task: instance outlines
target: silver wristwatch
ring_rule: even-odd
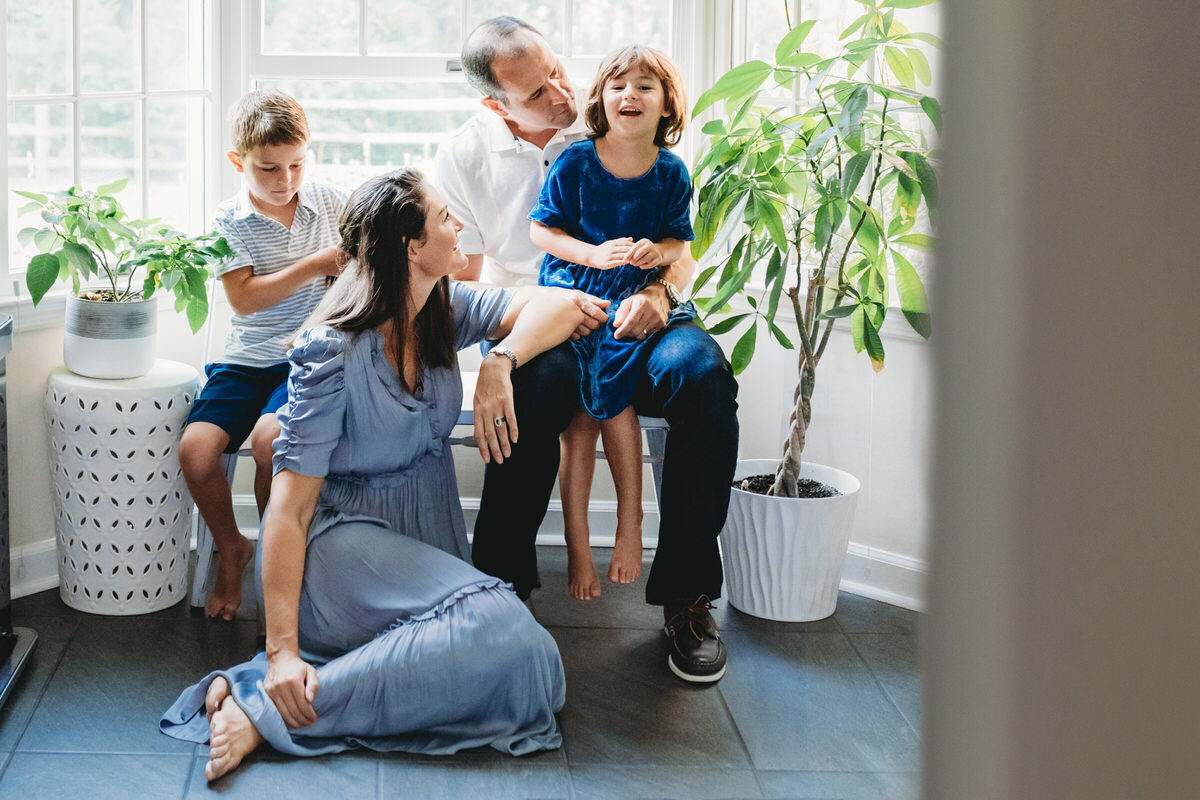
[[[680,305],[682,301],[682,297],[678,288],[673,284],[660,277],[655,279],[655,282],[663,286],[666,292],[670,308],[673,309]]]
[[[493,355],[507,357],[511,362],[513,370],[516,370],[518,366],[518,360],[514,351],[507,347],[502,345],[499,345],[489,350],[488,355]]]

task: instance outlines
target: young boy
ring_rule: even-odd
[[[325,293],[328,277],[339,273],[338,219],[348,193],[329,185],[303,181],[309,132],[305,112],[293,98],[279,91],[253,91],[244,96],[230,113],[233,149],[226,155],[244,179],[243,191],[218,206],[215,226],[235,252],[217,270],[234,314],[222,361],[206,365],[207,381],[193,407],[179,447],[182,470],[192,496],[212,535],[220,557],[215,584],[205,610],[208,617],[233,620],[241,601],[242,572],[254,553],[254,545],[239,532],[234,517],[231,492],[221,463],[221,454],[236,452],[249,434],[256,467],[254,487],[259,513],[263,513],[270,490],[272,443],[280,429],[274,413],[287,400],[288,342]]]

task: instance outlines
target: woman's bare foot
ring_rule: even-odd
[[[217,676],[212,683],[206,696],[206,712],[209,718],[210,732],[209,742],[210,758],[205,767],[205,778],[211,782],[235,769],[247,755],[257,748],[264,740],[247,715],[235,701],[229,701],[230,687],[225,678]]]
[[[242,579],[245,568],[254,557],[255,546],[249,539],[239,536],[239,542],[232,552],[227,552],[229,548],[219,549],[217,563],[217,575],[212,592],[206,606],[206,615],[210,618],[219,618],[226,621],[234,620],[242,599]]]
[[[613,551],[607,575],[610,582],[625,584],[634,582],[641,575],[642,548],[640,527],[632,529],[624,528],[619,523],[617,529]]]
[[[573,553],[569,547],[568,552],[568,575],[569,593],[573,598],[586,601],[600,596],[601,592],[599,579],[595,570],[590,548],[581,553]]]

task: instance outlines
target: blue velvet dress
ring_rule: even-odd
[[[325,478],[308,535],[298,621],[301,656],[317,667],[320,685],[314,704],[319,720],[308,728],[288,730],[262,686],[267,667],[265,653],[227,670],[216,671],[183,692],[159,723],[169,736],[200,743],[208,741],[203,697],[215,675],[227,677],[234,698],[269,744],[286,754],[317,755],[356,747],[438,754],[485,745],[516,755],[561,746],[554,714],[565,702],[565,676],[555,642],[506,584],[471,567],[451,453],[445,442],[461,408],[462,387],[457,367],[426,370],[419,398],[404,392],[383,351],[383,338],[373,330],[354,335],[320,326],[302,333],[290,355],[289,402],[278,412],[283,431],[275,444],[275,468]],[[504,290],[477,291],[451,284],[459,350],[487,337],[501,318],[511,296]]]
[[[596,152],[594,141],[590,139],[573,144],[554,162],[529,219],[559,229],[580,240],[596,245],[620,237],[658,241],[668,237],[688,242],[695,237],[688,218],[692,187],[685,163],[665,148],[660,148],[656,162],[648,171],[633,179],[616,178],[603,165]],[[639,379],[645,373],[647,356],[658,338],[616,340],[612,323],[620,302],[639,291],[656,278],[660,270],[643,270],[626,264],[608,271],[575,264],[547,254],[542,265],[539,284],[572,288],[612,301],[608,310],[610,324],[571,344],[580,364],[580,395],[582,407],[596,419],[609,419],[630,405]],[[694,318],[696,312],[689,302],[672,310],[668,323]]]

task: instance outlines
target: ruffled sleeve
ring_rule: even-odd
[[[496,287],[485,289],[475,289],[451,280],[450,285],[450,300],[456,328],[456,349],[461,350],[481,341],[496,338],[493,334],[499,325],[512,298],[512,294],[509,290]]]
[[[289,353],[288,400],[277,414],[282,430],[274,445],[273,469],[276,473],[285,468],[302,475],[324,477],[329,472],[330,455],[342,437],[346,403],[344,366],[347,343],[345,335],[326,326],[303,330]]]

